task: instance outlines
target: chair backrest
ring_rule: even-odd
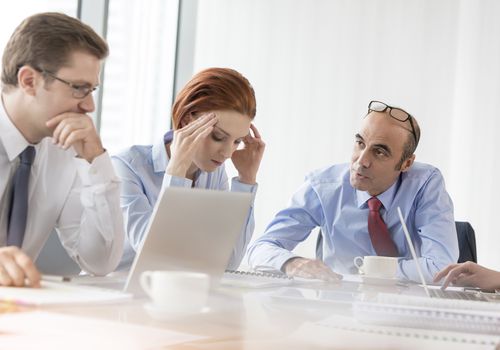
[[[455,222],[456,226],[458,240],[459,246],[459,255],[458,264],[466,261],[472,261],[477,263],[477,256],[476,245],[475,234],[474,230],[469,222],[459,222]]]
[[[77,263],[71,259],[60,242],[57,234],[54,230],[49,237],[45,245],[36,260],[35,263],[39,270],[45,274],[60,275],[67,275],[67,276],[79,274],[81,270]]]
[[[319,260],[323,260],[323,235],[322,230],[319,230],[316,243],[316,259]]]
[[[459,247],[459,255],[458,262],[461,263],[467,261],[472,261],[477,263],[477,256],[475,234],[474,230],[469,222],[460,222],[455,222]],[[318,236],[316,244],[316,258],[321,261],[323,257],[323,235],[320,229]]]

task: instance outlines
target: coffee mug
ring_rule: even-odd
[[[358,256],[354,258],[353,264],[358,268],[359,273],[368,276],[372,277],[385,278],[396,278],[397,269],[398,265],[398,257],[372,256]]]
[[[210,287],[210,278],[208,274],[195,272],[179,271],[146,271],[141,274],[140,281],[141,286],[151,299],[154,306],[160,308],[164,311],[169,311],[173,313],[182,313],[199,312],[206,306]]]

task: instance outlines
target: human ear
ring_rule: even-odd
[[[27,66],[24,66],[19,69],[17,76],[19,88],[29,95],[34,96],[36,95],[36,88],[38,83],[40,79],[43,79],[37,71],[31,67]]]
[[[405,172],[409,170],[411,166],[414,162],[416,156],[413,154],[412,156],[404,161],[401,167],[401,172]]]
[[[179,128],[182,128],[186,126],[191,123],[191,122],[195,120],[195,119],[192,113],[188,113],[180,120],[179,124]]]

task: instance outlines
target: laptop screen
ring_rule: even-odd
[[[419,263],[417,255],[407,227],[403,217],[402,212],[399,206],[398,205],[397,209],[400,221],[403,228],[404,233],[413,259],[421,282],[425,291],[427,296],[431,297],[428,286],[427,285],[425,281],[421,267]]]
[[[224,272],[237,239],[241,233],[248,216],[253,194],[246,193],[187,188],[169,187],[162,192],[151,217],[147,231],[142,243],[138,250],[127,281],[125,291],[138,295],[144,295],[139,282],[140,275],[147,270],[177,270],[203,272],[212,276],[212,281],[218,281]]]

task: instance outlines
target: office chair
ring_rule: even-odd
[[[455,221],[456,227],[459,246],[459,254],[458,263],[469,261],[477,262],[477,254],[476,247],[475,232],[470,223],[468,222],[463,222]]]
[[[57,275],[77,275],[81,270],[77,263],[72,259],[69,256],[59,240],[57,233],[53,231],[41,251],[35,262],[35,264],[41,273]]]
[[[469,222],[463,222],[455,221],[456,228],[459,247],[459,254],[458,263],[469,261],[477,262],[477,256],[475,234],[474,230]],[[321,261],[323,257],[322,251],[323,245],[323,235],[320,229],[316,243],[316,258]]]

